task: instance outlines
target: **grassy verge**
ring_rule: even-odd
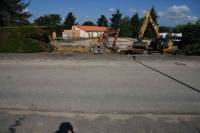
[[[1,27],[0,30],[0,52],[3,53],[29,53],[47,51],[51,51],[53,50],[53,46],[50,43],[49,36],[49,32],[43,28],[37,27]]]

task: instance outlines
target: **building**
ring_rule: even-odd
[[[75,25],[74,27],[73,25],[71,30],[64,30],[63,34],[63,38],[89,38],[98,37],[109,29],[110,28],[99,26],[85,26]]]
[[[175,38],[179,38],[183,37],[182,33],[159,33],[159,35],[163,37],[164,38],[165,38],[169,35]]]
[[[76,30],[72,31],[74,30],[65,30],[62,32],[63,38],[80,38],[80,32],[78,31],[74,31]]]

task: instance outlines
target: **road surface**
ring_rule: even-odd
[[[103,55],[64,55],[62,56],[58,55],[16,54],[10,54],[6,55],[2,54],[0,57],[0,109],[3,111],[14,111],[12,110],[47,112],[73,113],[94,114],[102,114],[139,115],[151,114],[156,115],[200,115],[200,93],[191,89],[183,85],[134,61],[131,56]],[[200,80],[199,76],[200,72],[200,59],[197,57],[180,57],[162,56],[159,55],[155,56],[139,56],[135,59],[143,63],[169,75],[191,86],[196,89],[200,89]]]

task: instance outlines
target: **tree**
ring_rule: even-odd
[[[64,23],[64,27],[67,29],[71,29],[74,24],[75,26],[76,21],[75,23],[76,19],[75,15],[71,12],[70,11],[65,19]]]
[[[132,34],[130,17],[128,16],[127,16],[123,17],[123,19],[121,20],[120,27],[120,36],[123,37],[131,37]]]
[[[85,21],[83,24],[83,25],[88,26],[94,26],[95,24],[91,21]]]
[[[99,26],[103,26],[108,27],[108,20],[105,15],[101,15],[101,16],[97,21],[97,25]]]
[[[155,22],[157,26],[159,25],[158,22],[158,18],[159,18],[156,11],[154,7],[152,7],[150,11],[150,13],[154,22]]]
[[[173,28],[172,27],[164,26],[160,26],[159,28],[159,32],[162,33],[163,32],[167,32],[167,33],[171,32]]]
[[[183,42],[186,44],[200,43],[200,37],[199,39],[200,33],[200,24],[196,23],[196,24],[187,23],[189,24],[181,25],[177,25],[176,28],[176,32],[182,33],[183,35]]]
[[[40,16],[40,17],[35,19],[34,22],[36,24],[42,26],[55,26],[53,27],[58,26],[61,24],[61,16],[57,14],[50,14],[48,15]]]
[[[26,10],[30,3],[31,2],[25,3],[23,3],[22,0],[1,0],[0,3],[0,26],[17,25],[27,24],[29,23],[28,18],[32,15],[29,13],[30,12]]]
[[[176,32],[182,33],[183,34],[182,43],[179,52],[183,54],[190,55],[199,55],[200,57],[200,37],[199,39],[200,33],[200,23],[196,22],[198,23],[192,24],[190,23],[182,25],[177,25],[176,28]]]
[[[110,18],[111,22],[111,26],[113,29],[117,29],[121,26],[120,25],[122,18],[122,14],[119,10],[118,8],[117,10],[113,15],[112,13],[112,18]]]
[[[140,28],[140,21],[138,13],[135,13],[131,18],[130,23],[131,25],[132,37],[138,37],[138,35]]]
[[[198,25],[200,25],[200,20],[197,20],[196,23]]]

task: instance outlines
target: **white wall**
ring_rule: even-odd
[[[69,34],[69,32],[62,32],[63,38],[72,38],[72,34]]]
[[[83,38],[88,38],[89,37],[88,33],[80,29],[75,26],[74,27],[73,25],[72,30],[76,30],[80,32],[80,37]]]

